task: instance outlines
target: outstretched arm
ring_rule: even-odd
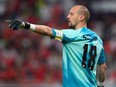
[[[35,25],[35,30],[33,31],[39,34],[52,37],[52,29],[50,27],[43,25]]]
[[[25,22],[18,20],[6,20],[7,23],[9,23],[9,27],[14,30],[17,30],[21,28],[25,29],[29,29],[39,34],[52,37],[52,29],[50,27],[43,25],[38,25]]]

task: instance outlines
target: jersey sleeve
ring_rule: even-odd
[[[100,65],[106,62],[106,59],[104,49],[102,49],[101,52],[98,62],[98,65]]]
[[[53,38],[57,40],[62,41],[64,43],[68,43],[75,40],[77,38],[77,34],[76,34],[75,30],[69,29],[64,30],[60,30],[52,29]]]
[[[57,40],[62,41],[63,34],[62,30],[60,30],[52,29],[52,36],[53,34],[52,39],[56,39]]]

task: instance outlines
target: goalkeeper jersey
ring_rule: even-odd
[[[56,30],[58,29],[52,29],[52,33],[54,38],[61,41],[62,42],[63,56],[63,87],[97,87],[96,78],[96,72],[97,64],[103,64],[105,62],[105,58],[103,45],[102,41],[98,35],[96,33],[85,27],[75,30],[71,29]]]

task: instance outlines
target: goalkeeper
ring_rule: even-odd
[[[64,29],[60,30],[43,25],[38,25],[25,22],[18,20],[7,20],[8,24],[9,22],[9,27],[14,30],[17,30],[21,28],[28,30],[30,30],[42,35],[48,36],[62,42],[63,56],[63,87],[104,87],[105,76],[106,68],[106,61],[104,51],[103,43],[99,36],[94,32],[91,29],[87,28],[87,21],[89,20],[90,14],[88,10],[85,6],[79,5],[75,5],[77,6],[73,6],[69,12],[68,17],[67,15],[68,24],[70,28],[68,29]],[[98,67],[98,71],[97,69]]]

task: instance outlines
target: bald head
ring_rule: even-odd
[[[88,21],[90,17],[90,14],[88,10],[85,6],[81,5],[75,5],[77,6],[73,6],[72,9],[74,10],[79,14],[85,16],[85,21]]]
[[[90,15],[90,14],[88,10],[85,6],[81,5],[75,5],[77,6],[73,6],[69,12],[68,16],[67,17],[68,22],[68,26],[73,28],[76,29],[77,29],[81,27],[85,27],[87,23],[88,19],[89,21]]]

